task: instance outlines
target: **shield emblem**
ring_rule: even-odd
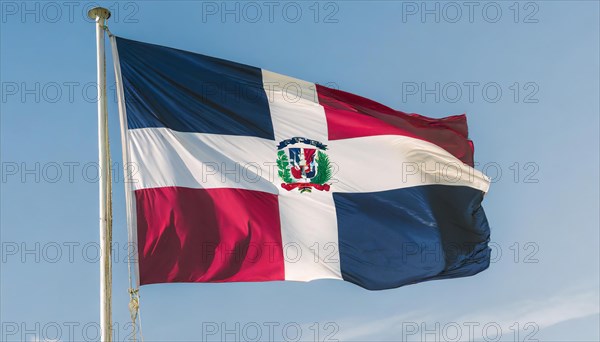
[[[316,175],[317,171],[317,165],[315,161],[315,157],[316,149],[306,148],[290,148],[289,151],[290,161],[290,165],[292,176],[296,179],[308,179],[312,178]]]
[[[281,187],[289,192],[296,189],[303,193],[308,192],[309,194],[313,188],[319,191],[330,191],[330,183],[333,173],[331,163],[328,156],[325,152],[327,150],[327,146],[318,141],[300,137],[294,137],[289,139],[281,141],[277,147],[277,160],[278,176],[282,180]],[[299,144],[308,145],[304,148],[295,144]],[[294,147],[287,147],[290,145],[297,145]]]

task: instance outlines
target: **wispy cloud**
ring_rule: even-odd
[[[444,341],[444,327],[453,326],[450,330],[452,334],[451,340],[456,341],[480,340],[483,336],[482,327],[489,323],[501,328],[504,336],[512,338],[515,330],[522,330],[529,333],[553,326],[560,323],[600,313],[600,296],[597,288],[587,288],[583,289],[573,289],[559,292],[552,296],[517,301],[503,306],[467,313],[457,313],[455,309],[442,312],[414,312],[377,319],[361,317],[354,317],[341,324],[342,328],[338,337],[341,341],[354,340],[383,340],[387,338],[398,341],[417,341],[434,338],[436,328],[440,336],[435,337],[435,341]],[[470,326],[473,322],[479,324],[473,332],[468,332]],[[456,339],[455,327],[462,329],[460,338]],[[405,328],[413,329],[408,333]]]
[[[426,317],[426,313],[413,313],[409,314],[399,315],[375,320],[369,320],[362,318],[350,319],[342,324],[340,325],[346,327],[351,326],[351,328],[345,328],[341,330],[339,336],[335,336],[341,341],[352,340],[358,340],[371,337],[371,339],[375,337],[380,338],[381,333],[393,329],[397,329],[399,334],[402,327],[403,323],[415,320],[416,317]]]
[[[559,323],[600,313],[599,301],[600,299],[598,290],[589,289],[582,291],[570,291],[559,293],[552,297],[521,301],[502,308],[498,311],[482,312],[477,315],[478,319],[485,321],[491,321],[496,322],[502,326],[509,326],[517,322],[533,322],[541,329],[555,325]]]

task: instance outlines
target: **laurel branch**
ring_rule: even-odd
[[[289,160],[285,152],[286,151],[279,151],[277,160],[278,172],[279,177],[286,183],[293,183],[293,181],[289,167]]]
[[[324,184],[329,181],[332,177],[332,172],[329,157],[324,153],[318,150],[317,160],[318,168],[318,172],[316,176],[311,179],[311,182],[317,184]]]

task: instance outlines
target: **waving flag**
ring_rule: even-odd
[[[481,203],[490,181],[473,167],[473,145],[468,138],[465,115],[436,119],[400,112],[365,98],[246,65],[170,48],[117,38],[120,72],[117,76],[124,88],[123,125],[126,160],[133,164],[133,180],[130,184],[130,225],[138,249],[139,283],[264,281],[285,280],[307,281],[326,278],[343,279],[368,289],[386,289],[427,280],[469,276],[489,267],[489,228]]]

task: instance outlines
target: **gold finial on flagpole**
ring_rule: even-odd
[[[91,9],[87,13],[89,18],[95,21],[97,18],[101,18],[105,20],[109,19],[111,15],[111,13],[108,9],[101,7],[95,7]]]

